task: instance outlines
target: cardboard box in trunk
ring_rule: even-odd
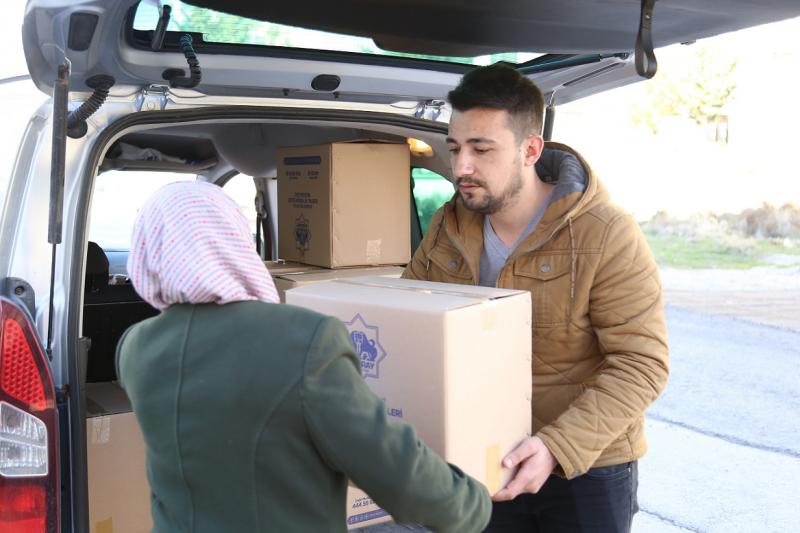
[[[330,268],[370,265],[405,264],[410,260],[410,157],[407,144],[364,143],[339,143],[302,147],[279,148],[277,153],[278,165],[278,211],[279,253],[281,258]]]
[[[90,533],[145,533],[153,529],[150,507],[150,490],[146,475],[145,456],[145,447],[142,434],[125,393],[116,383],[91,383],[86,386],[87,409],[90,414],[86,421],[87,435],[87,450],[89,515]]]
[[[115,383],[96,383],[87,385],[87,448],[90,533],[146,533],[152,529],[150,490],[146,475],[146,462],[145,447],[142,434],[125,392]],[[346,500],[348,529],[359,528],[391,520],[390,516],[373,502],[364,492],[353,486],[348,486]]]
[[[387,412],[412,424],[426,443],[439,454],[485,484],[493,494],[511,479],[513,472],[502,467],[500,459],[531,433],[531,301],[529,292],[375,277],[361,277],[299,287],[286,293],[287,303],[303,306],[340,318],[345,324],[361,361],[362,375],[371,389],[386,402]]]
[[[404,270],[404,267],[394,266],[379,266],[377,267],[349,268],[335,269],[312,269],[306,272],[297,272],[273,275],[273,280],[280,296],[281,302],[285,302],[286,291],[296,287],[339,279],[363,276],[379,276],[384,277],[399,278]]]

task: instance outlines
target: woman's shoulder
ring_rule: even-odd
[[[291,345],[307,343],[314,334],[329,321],[330,317],[306,308],[285,304],[269,303],[258,301],[246,301],[222,305],[212,304],[203,304],[195,309],[192,328],[223,330],[232,335],[250,338],[265,336],[273,341],[280,339]]]
[[[301,321],[307,323],[318,323],[324,320],[326,316],[318,312],[305,308],[288,304],[278,303],[270,303],[259,301],[247,301],[243,302],[238,302],[221,306],[216,305],[216,309],[231,308],[231,315],[235,314],[239,316],[244,320],[258,320],[262,318],[276,320]]]

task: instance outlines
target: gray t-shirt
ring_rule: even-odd
[[[495,287],[500,272],[509,257],[520,243],[534,231],[553,198],[553,191],[551,191],[534,214],[520,236],[512,246],[507,246],[496,234],[490,223],[488,215],[484,217],[484,226],[483,230],[484,244],[480,261],[480,277],[479,282],[480,286]]]
[[[548,196],[533,216],[519,238],[512,246],[508,247],[499,239],[491,226],[488,217],[484,217],[484,244],[480,261],[480,271],[479,282],[481,286],[495,287],[500,272],[518,245],[534,231],[549,206],[553,203],[575,192],[583,192],[588,182],[588,177],[580,162],[576,156],[565,151],[546,148],[536,165],[536,174],[549,183],[555,182],[555,186]]]

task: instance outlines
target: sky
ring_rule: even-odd
[[[554,139],[571,145],[583,154],[610,192],[614,200],[643,221],[662,209],[678,217],[700,212],[735,212],[767,202],[776,205],[788,203],[800,204],[800,168],[792,156],[796,151],[794,132],[800,124],[800,107],[797,103],[796,89],[800,84],[800,54],[796,46],[796,37],[800,32],[799,18],[705,39],[692,46],[675,46],[657,50],[660,73],[685,70],[695,47],[705,47],[722,59],[736,58],[737,65],[733,75],[736,89],[728,109],[730,120],[730,142],[726,145],[709,142],[705,129],[681,120],[666,120],[657,137],[632,122],[636,106],[647,102],[646,85],[657,81],[642,82],[560,107],[556,118]],[[31,115],[47,98],[29,81],[0,84],[0,97],[3,103],[4,126],[0,132],[0,199],[4,195],[21,137]],[[0,79],[27,73],[20,36],[24,5],[22,0],[8,0],[3,3],[3,16],[0,22],[0,41],[4,54],[0,67]]]
[[[654,80],[635,84],[560,107],[556,115],[554,139],[570,144],[581,152],[610,191],[614,200],[642,220],[661,210],[684,218],[694,213],[711,212],[737,212],[766,202],[778,206],[788,202],[800,207],[800,167],[793,156],[797,152],[795,131],[800,125],[800,106],[796,95],[800,80],[800,54],[795,43],[800,30],[800,18],[731,33],[704,40],[690,46],[678,45],[658,50],[659,72]],[[637,105],[648,102],[647,85],[655,83],[664,73],[677,74],[688,69],[699,46],[721,61],[737,61],[732,77],[736,86],[726,110],[729,116],[729,143],[724,145],[708,141],[706,129],[687,120],[665,119],[657,136],[633,124],[632,117]]]

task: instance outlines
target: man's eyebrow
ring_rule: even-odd
[[[496,144],[496,141],[492,140],[492,139],[480,137],[470,138],[466,140],[465,144]],[[456,140],[450,137],[446,137],[446,143],[459,144]]]

